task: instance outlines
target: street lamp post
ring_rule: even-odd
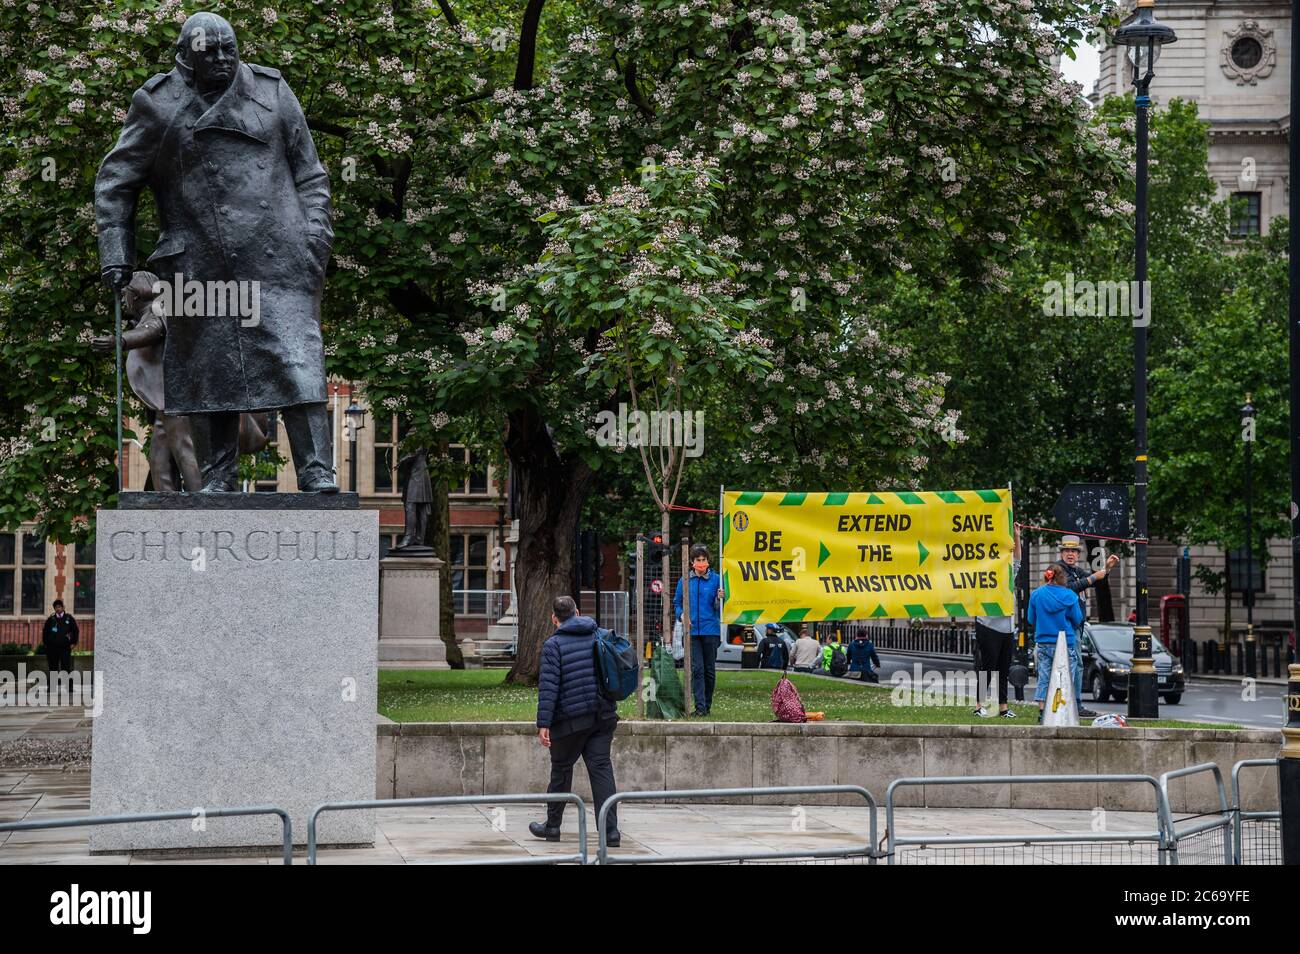
[[[1255,437],[1255,412],[1249,392],[1241,409],[1242,421],[1242,437],[1244,446],[1245,538],[1246,579],[1245,590],[1245,600],[1247,612],[1246,659],[1246,675],[1250,678],[1257,678],[1257,653],[1256,640],[1253,628],[1253,610],[1255,598],[1253,577],[1252,449]]]
[[[1289,426],[1291,503],[1292,607],[1293,633],[1300,624],[1300,505],[1300,408],[1300,256],[1293,252],[1289,257],[1289,309],[1290,419]],[[1285,698],[1287,722],[1284,727],[1278,772],[1283,864],[1300,865],[1300,659],[1290,664],[1287,691]],[[1300,178],[1300,152],[1293,139],[1289,154],[1289,219],[1291,223],[1300,222]],[[1291,33],[1290,69],[1290,100],[1294,116],[1294,106],[1300,99],[1300,30],[1292,28]],[[1293,0],[1290,24],[1300,23],[1300,0]]]
[[[1177,40],[1174,30],[1154,18],[1154,0],[1137,0],[1137,11],[1115,34],[1115,44],[1126,47],[1136,90],[1136,190],[1135,274],[1142,306],[1133,321],[1135,340],[1135,530],[1136,620],[1128,697],[1128,717],[1153,718],[1158,716],[1157,678],[1151,651],[1151,632],[1148,615],[1147,530],[1147,414],[1146,401],[1147,327],[1150,323],[1151,305],[1147,275],[1147,212],[1149,87],[1162,46]]]
[[[344,410],[347,424],[349,451],[349,491],[357,493],[357,432],[364,428],[365,410],[357,404],[354,393],[349,406]]]

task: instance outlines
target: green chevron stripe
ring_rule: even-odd
[[[981,490],[976,492],[982,501],[990,503],[1001,503],[1003,499],[1002,495],[1004,491],[994,490]]]
[[[882,603],[870,614],[870,618],[877,618],[886,617],[888,614]]]
[[[798,622],[804,620],[811,610],[811,608],[793,608],[786,611],[780,618],[779,622]]]
[[[854,610],[854,606],[845,606],[843,607],[834,607],[827,615],[825,619],[829,621],[842,620],[850,618]]]
[[[866,504],[871,505],[880,505],[885,502],[875,493],[871,493],[866,501]]]
[[[923,505],[925,502],[920,495],[912,492],[899,492],[895,494],[901,502],[910,505]]]
[[[822,506],[842,506],[846,504],[848,499],[848,493],[827,493]]]
[[[757,621],[763,613],[764,609],[752,609],[741,612],[735,622],[742,625],[748,625]]]
[[[1007,616],[1011,615],[999,603],[987,602],[983,602],[982,606],[984,610],[984,615],[993,616]]]
[[[977,614],[972,614],[968,613],[967,609],[962,603],[943,603],[948,615],[956,617],[963,617]]]
[[[959,493],[944,491],[936,494],[941,501],[952,504],[961,504],[966,502]]]
[[[724,514],[722,530],[722,547],[725,548],[731,534],[731,524],[730,519],[726,519]]]
[[[904,604],[904,608],[910,617],[927,617],[931,615],[926,606],[919,604]]]
[[[803,506],[808,493],[786,493],[780,502],[779,506]]]
[[[751,505],[758,503],[764,497],[764,492],[746,492],[741,494],[736,501],[736,506]]]

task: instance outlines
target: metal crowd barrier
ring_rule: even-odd
[[[85,816],[0,823],[0,832],[27,830],[38,830],[161,821],[181,820],[190,821],[197,816],[192,809],[164,812],[124,814],[100,816]],[[276,806],[251,806],[247,807],[202,809],[202,817],[206,818],[274,814],[280,817],[282,823],[283,841],[282,853],[284,865],[291,865],[293,856],[292,827],[288,812]]]
[[[856,633],[865,632],[872,640],[879,652],[966,661],[972,659],[975,649],[973,630],[957,627],[929,626],[911,626],[897,627],[855,621],[833,625],[851,639]]]
[[[1241,806],[1240,785],[1240,771],[1246,767],[1279,767],[1279,758],[1267,759],[1250,759],[1237,762],[1233,767],[1231,775],[1231,791],[1233,818],[1233,863],[1238,865],[1247,864],[1281,864],[1281,811],[1244,811]]]
[[[1221,771],[1216,763],[1202,763],[1164,773],[1159,777],[1160,809],[1169,834],[1170,864],[1233,864],[1233,832],[1234,812],[1229,806]],[[1171,779],[1188,777],[1208,772],[1213,774],[1220,803],[1220,811],[1199,814],[1178,821],[1185,826],[1180,830],[1174,820],[1168,793],[1168,784]],[[1193,817],[1205,820],[1192,822]]]
[[[486,796],[447,796],[323,803],[313,810],[308,820],[308,844],[307,865],[315,865],[317,853],[317,820],[323,812],[445,805],[464,805],[541,804],[553,802],[565,802],[577,806],[579,853],[567,855],[529,855],[510,858],[475,861],[456,860],[455,864],[550,864],[573,863],[584,865],[588,863],[586,814],[582,798],[574,793],[540,793]]]
[[[1161,787],[1153,777],[1145,775],[1019,775],[1015,776],[915,777],[896,779],[888,786],[886,800],[886,828],[888,863],[954,864],[1115,863],[1144,863],[1153,854],[1157,864],[1168,864],[1168,831],[1164,822]],[[1151,831],[1066,833],[1039,835],[944,835],[898,836],[895,820],[895,795],[899,788],[924,785],[1049,784],[1054,783],[1143,783],[1151,785],[1155,793],[1157,822],[1155,829]],[[1152,850],[1144,853],[1138,846],[1150,842]],[[899,852],[903,847],[914,847],[922,850]]]
[[[598,861],[599,865],[651,863],[747,863],[797,862],[806,859],[810,862],[840,860],[850,862],[854,859],[865,858],[868,864],[875,864],[878,855],[876,851],[877,807],[873,796],[863,787],[851,785],[806,786],[625,792],[616,793],[601,806],[597,819],[598,839]],[[658,854],[610,855],[606,841],[608,813],[615,805],[632,801],[684,800],[689,799],[730,797],[805,795],[812,794],[857,794],[866,800],[869,811],[869,840],[862,847],[783,851],[739,851],[713,854],[670,855]]]

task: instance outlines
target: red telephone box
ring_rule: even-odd
[[[1161,597],[1160,612],[1160,635],[1168,650],[1177,658],[1181,658],[1186,640],[1189,636],[1189,616],[1187,598],[1181,594],[1168,594]]]

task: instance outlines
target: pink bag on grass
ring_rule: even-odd
[[[803,723],[807,721],[806,712],[797,689],[784,672],[772,691],[771,706],[777,721],[785,723]]]

